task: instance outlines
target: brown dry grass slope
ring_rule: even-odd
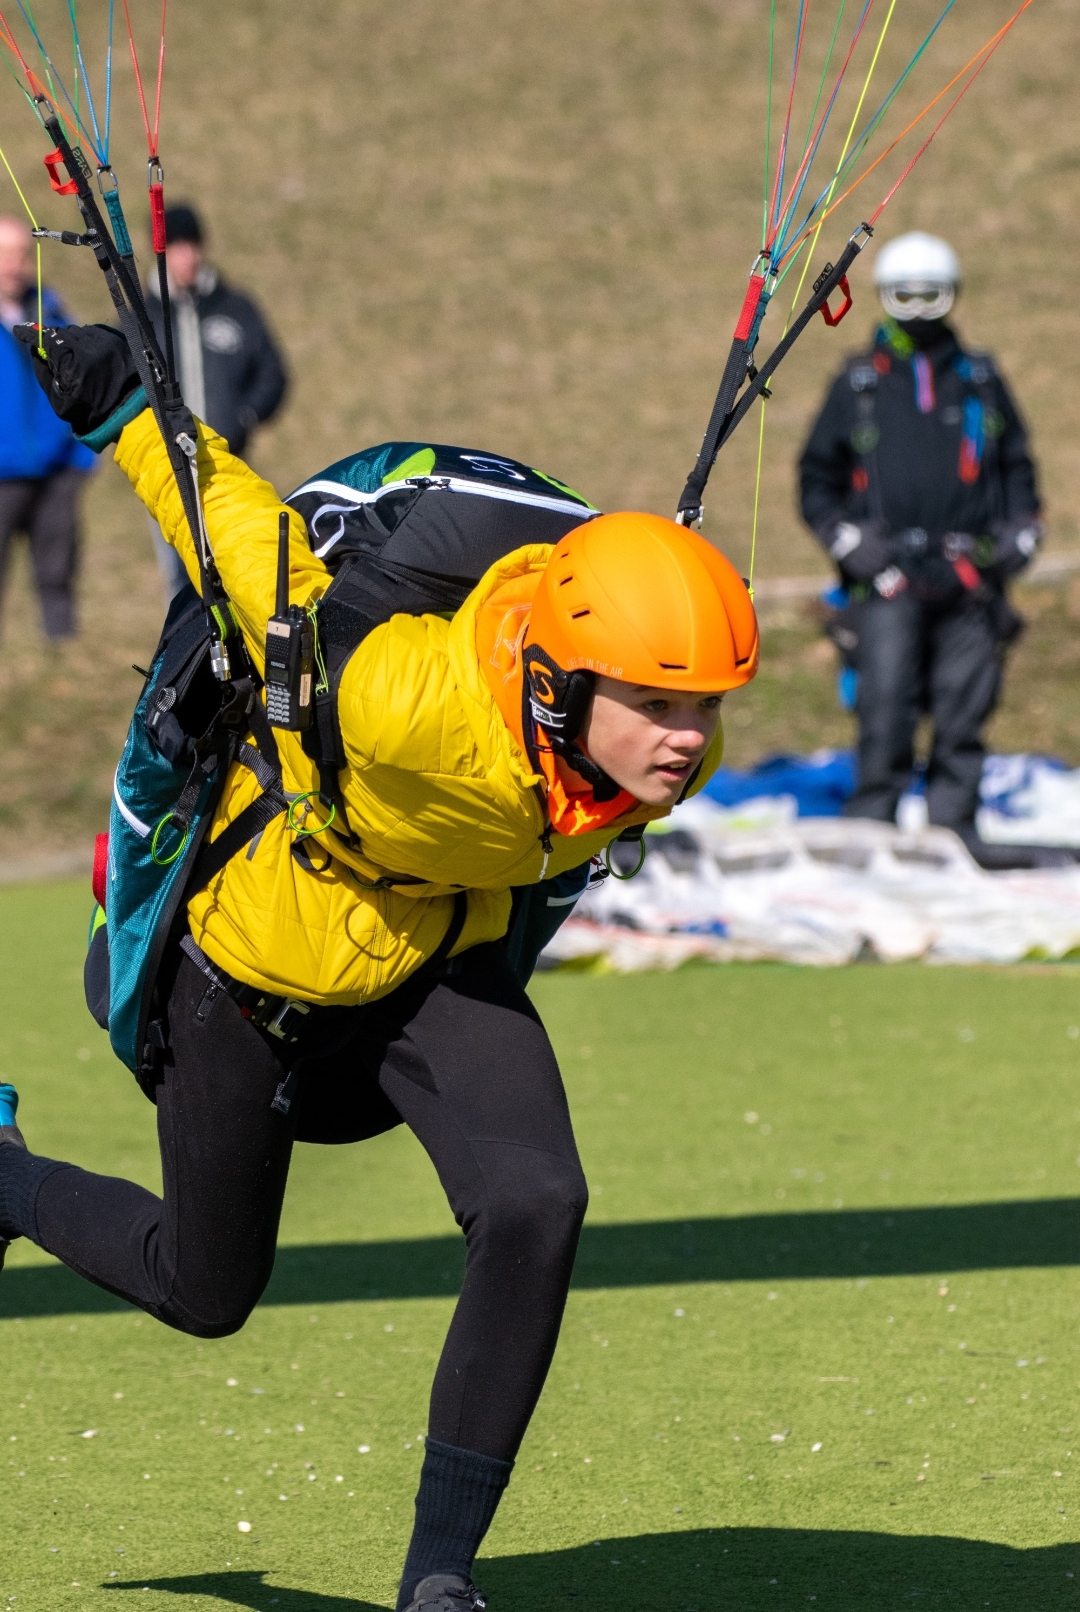
[[[287,412],[259,439],[254,462],[281,490],[345,452],[388,437],[427,438],[496,448],[545,467],[603,504],[672,511],[704,426],[759,231],[768,0],[465,0],[453,7],[417,0],[298,6],[263,0],[228,7],[189,0],[172,14],[162,139],[169,195],[194,199],[210,218],[217,260],[266,305],[289,353],[295,380]],[[966,267],[962,332],[998,354],[1031,421],[1044,472],[1052,546],[1080,546],[1076,176],[1080,169],[1080,130],[1072,84],[1080,9],[1077,0],[1036,0],[883,218],[884,235],[919,226],[951,237]],[[44,653],[22,563],[5,598],[0,663],[0,855],[80,842],[105,822],[110,776],[138,680],[126,667],[151,652],[161,610],[143,515],[113,467],[104,464],[89,502],[82,638],[58,654]],[[839,333],[815,323],[779,376],[769,414],[758,565],[763,576],[823,568],[793,512],[792,464],[826,377],[873,323],[868,261],[855,270],[856,310]],[[731,724],[733,756],[847,736],[832,707],[829,669],[806,626],[771,633],[769,661]],[[1002,744],[1053,746],[1080,762],[1080,720],[1072,715],[1073,619],[1051,598],[1015,662],[1012,695],[995,733]],[[1011,10],[999,0],[960,1],[897,105],[894,131],[957,69]],[[746,566],[757,430],[747,424],[714,473],[706,530]],[[73,208],[46,191],[39,134],[10,80],[0,92],[0,140],[46,222],[71,226]],[[114,151],[130,215],[142,231],[142,145],[130,69],[118,53]],[[46,270],[86,319],[109,309],[89,255],[50,248]],[[899,0],[878,73],[884,86],[940,8],[924,0]],[[813,273],[885,191],[878,175],[827,226]],[[806,78],[812,89],[832,18],[812,19]],[[48,38],[65,40],[60,7],[52,0],[38,11]],[[775,337],[785,309],[782,295],[765,331]],[[784,39],[795,6],[780,0]]]

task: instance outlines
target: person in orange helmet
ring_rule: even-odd
[[[23,1235],[166,1324],[200,1336],[223,1336],[241,1327],[269,1279],[293,1141],[353,1141],[406,1122],[430,1155],[468,1246],[467,1274],[433,1384],[425,1453],[398,1606],[411,1612],[462,1612],[485,1604],[472,1579],[472,1561],[495,1513],[555,1349],[587,1196],[556,1058],[511,954],[522,899],[538,894],[564,914],[574,900],[558,893],[627,829],[638,832],[706,781],[722,757],[721,698],[755,676],[759,634],[747,588],[727,561],[697,534],[651,513],[602,514],[563,485],[505,457],[412,443],[371,448],[313,477],[285,503],[200,423],[197,461],[209,541],[250,657],[260,672],[275,598],[278,517],[289,516],[288,598],[313,611],[341,748],[332,762],[308,734],[275,732],[281,787],[294,804],[188,897],[158,980],[157,1054],[139,1074],[157,1102],[164,1194],[30,1153],[15,1122],[13,1088],[0,1088],[0,1239]],[[120,339],[90,330],[47,341],[40,376],[56,409],[100,450],[107,442],[194,581],[199,567],[167,456]],[[228,775],[210,831],[212,849],[253,800],[263,717],[250,706],[251,734]],[[420,585],[441,589],[439,610],[417,608]],[[334,635],[359,619],[368,625],[345,644]]]

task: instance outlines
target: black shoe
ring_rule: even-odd
[[[981,839],[973,825],[963,824],[955,827],[955,831],[976,863],[984,870],[997,871],[1066,868],[1075,866],[1080,856],[1074,849],[1060,846],[987,842]]]
[[[7,1145],[20,1146],[25,1152],[26,1143],[17,1125],[0,1126],[0,1146]],[[8,1247],[17,1234],[7,1235],[0,1228],[0,1271],[2,1271]]]
[[[475,1612],[479,1612],[486,1607],[486,1601],[470,1580],[457,1575],[435,1574],[424,1578],[418,1585],[406,1612]]]

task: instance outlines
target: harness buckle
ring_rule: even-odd
[[[259,1027],[283,1041],[291,1041],[296,1039],[299,1026],[292,1017],[295,1013],[301,1020],[310,1013],[310,1005],[293,999],[285,998],[270,1018],[263,1020],[253,1015],[253,1022]]]

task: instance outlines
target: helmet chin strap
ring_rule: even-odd
[[[523,680],[523,729],[533,768],[540,770],[535,740],[535,729],[543,731],[552,752],[590,785],[597,803],[614,800],[622,787],[584,752],[577,741],[589,710],[595,689],[595,674],[579,670],[567,673],[538,645],[532,644],[524,651],[525,673]]]
[[[621,786],[616,782],[580,748],[575,738],[565,735],[548,735],[553,752],[590,785],[595,800],[602,804],[613,799],[619,794]]]

